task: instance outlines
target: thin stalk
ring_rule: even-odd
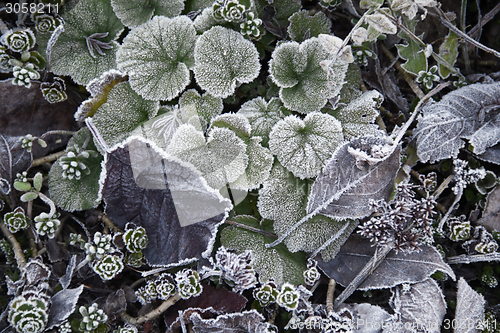
[[[482,28],[497,15],[500,11],[500,3],[498,3],[492,10],[485,15],[484,16],[468,33],[468,35],[472,38],[477,38]]]
[[[54,135],[58,134],[65,135],[73,135],[77,132],[72,131],[56,130],[52,130],[54,131],[49,131],[43,134],[40,138],[40,139],[44,139],[46,137],[50,135]]]
[[[123,230],[116,226],[112,220],[103,213],[101,212],[98,217],[105,225],[107,227],[115,232],[123,233]]]
[[[263,235],[274,238],[278,238],[276,235],[266,232],[257,228],[256,228],[243,224],[232,221],[226,220],[225,223],[241,228],[245,229],[262,234]]]
[[[449,216],[450,216],[456,205],[460,200],[462,196],[463,192],[463,188],[461,187],[459,187],[459,192],[456,196],[455,200],[454,201],[448,210],[446,214],[441,220],[437,229],[438,232],[442,232],[443,231],[443,227]]]
[[[61,151],[33,160],[31,167],[34,167],[42,165],[42,164],[51,162],[55,161],[60,157],[65,155],[66,153],[66,151]]]
[[[24,267],[26,264],[26,262],[22,249],[14,235],[13,235],[4,223],[0,223],[0,228],[2,231],[4,235],[11,244],[13,248],[14,253],[17,264],[20,269]]]
[[[138,317],[133,317],[129,315],[124,311],[120,313],[121,319],[125,322],[132,325],[140,325],[159,316],[160,315],[173,305],[179,300],[182,299],[178,293],[163,302],[160,306],[159,306],[145,315]]]
[[[450,264],[468,264],[476,262],[483,262],[500,261],[500,253],[496,252],[492,253],[484,254],[466,255],[464,254],[462,255],[450,257],[447,258],[447,263]]]
[[[468,52],[468,48],[466,44],[462,43],[461,44],[462,54],[464,61],[467,75],[468,73],[469,75],[472,71]],[[465,33],[466,31],[466,16],[467,0],[462,0],[461,3],[461,8],[460,27],[461,31]]]
[[[333,300],[336,284],[336,283],[335,279],[330,279],[329,281],[326,298],[326,306],[327,314],[333,312]]]

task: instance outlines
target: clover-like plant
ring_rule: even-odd
[[[177,272],[175,276],[175,280],[177,285],[177,288],[182,299],[186,299],[199,296],[202,292],[203,288],[200,282],[200,277],[197,271],[190,269],[184,269],[181,271]]]
[[[47,324],[48,320],[49,304],[45,298],[34,296],[25,297],[25,295],[21,295],[14,298],[9,305],[8,322],[14,327],[18,333],[39,333],[43,332]]]

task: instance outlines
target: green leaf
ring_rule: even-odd
[[[21,201],[26,202],[28,202],[34,200],[38,197],[38,194],[35,192],[27,192],[20,197]]]
[[[65,178],[63,176],[63,169],[58,162],[61,158],[53,164],[49,174],[49,188],[50,196],[57,206],[67,211],[85,210],[97,207],[101,200],[99,193],[99,179],[101,171],[101,163],[103,158],[100,154],[96,154],[96,157],[91,156],[85,160],[86,167],[90,170],[89,174],[82,174],[80,180]],[[75,145],[81,148],[85,142],[88,142],[86,150],[97,150],[90,132],[89,128],[82,128],[68,141],[68,147],[73,147]]]
[[[196,39],[196,33],[192,21],[186,16],[179,16],[172,19],[161,16],[156,16],[145,23],[133,29],[125,38],[122,46],[117,54],[118,68],[125,71],[129,74],[131,87],[145,99],[156,100],[173,100],[190,82],[190,70],[194,64],[193,52]]]
[[[402,44],[396,44],[398,51],[399,56],[406,61],[402,66],[406,71],[412,74],[417,76],[420,71],[428,71],[428,65],[427,58],[424,51],[420,45],[406,34],[401,31],[398,35],[401,37],[406,39],[407,43],[406,45]],[[414,30],[415,24],[411,24],[410,29]],[[419,36],[420,38],[423,36]]]
[[[51,71],[57,75],[70,75],[75,82],[82,85],[86,85],[90,81],[105,72],[116,67],[116,52],[119,47],[115,40],[123,29],[123,25],[114,13],[110,4],[109,0],[89,0],[87,1],[79,1],[69,12],[65,12],[62,16],[65,22],[64,31],[60,36],[52,49],[50,67]],[[102,49],[103,55],[93,48],[88,47],[87,39],[94,34],[104,34],[109,33],[105,36],[96,38],[98,41],[106,43],[110,45],[112,49]],[[40,54],[44,54],[50,35],[41,33],[37,36]],[[91,49],[94,55],[91,54]]]
[[[450,30],[449,34],[446,37],[444,41],[439,48],[439,55],[447,61],[450,65],[454,66],[458,56],[458,37],[455,33]],[[443,79],[447,78],[451,72],[448,68],[440,64],[439,67],[439,73]]]
[[[43,177],[42,173],[38,172],[37,172],[34,177],[33,182],[33,186],[36,191],[41,191],[41,189],[43,181]]]
[[[30,190],[31,190],[32,187],[30,183],[28,182],[15,181],[13,184],[14,188],[19,191],[26,192]]]
[[[318,38],[313,37],[300,44],[296,42],[291,42],[283,43],[276,47],[272,54],[272,58],[269,64],[271,77],[274,82],[280,87],[279,95],[285,106],[289,109],[303,113],[308,113],[320,110],[327,102],[329,98],[335,97],[340,91],[343,84],[348,65],[340,60],[335,61],[331,69],[331,74],[329,78],[327,72],[321,67],[320,62],[333,58],[323,47]]]
[[[132,28],[144,23],[153,17],[153,15],[160,16],[173,17],[179,15],[184,7],[184,0],[171,0],[167,1],[155,0],[111,0],[111,4],[116,15],[122,22],[125,25]]]
[[[309,16],[309,11],[305,10],[300,11],[295,13],[289,18],[290,24],[287,30],[290,37],[293,40],[300,43],[306,39],[308,39],[304,37],[307,35],[310,37],[317,37],[321,34],[330,34],[331,22],[322,11],[318,12],[313,16]]]
[[[306,264],[306,255],[302,252],[292,254],[282,245],[272,249],[265,248],[265,244],[272,242],[275,238],[242,228],[230,226],[224,229],[221,234],[221,244],[227,248],[236,250],[240,252],[247,250],[252,250],[252,266],[259,274],[259,279],[261,283],[265,283],[272,278],[278,287],[287,282],[296,285],[304,283],[303,272],[307,269]],[[258,220],[251,216],[240,215],[233,218],[232,221],[258,229],[263,229]],[[264,224],[269,224],[269,221],[265,221]]]
[[[201,35],[196,42],[195,51],[194,50],[195,64],[194,71],[196,80],[200,87],[215,97],[220,97],[225,98],[233,94],[236,88],[243,83],[248,83],[254,80],[258,75],[260,70],[260,66],[258,52],[254,44],[245,38],[239,33],[233,30],[219,26],[215,26]]]
[[[369,28],[371,28],[375,30],[381,34],[396,34],[397,32],[397,27],[388,17],[381,13],[373,13],[375,14],[367,15],[365,19],[369,26]]]
[[[187,13],[194,11],[195,12],[199,10],[203,10],[204,8],[211,7],[214,1],[212,0],[185,0],[185,5],[184,12]]]
[[[108,145],[110,147],[122,141],[129,136],[132,131],[142,123],[156,116],[159,106],[159,102],[145,100],[134,91],[133,91],[128,82],[122,82],[115,85],[110,91],[107,97],[107,101],[98,108],[95,114],[92,118],[94,124]]]
[[[315,112],[306,116],[303,121],[299,118],[295,116],[290,116],[280,121],[274,126],[270,135],[269,146],[272,153],[276,155],[281,164],[298,177],[302,179],[314,177],[318,175],[337,147],[341,143],[343,139],[341,123],[336,119],[329,115]]]
[[[222,112],[223,108],[223,103],[221,97],[215,97],[207,93],[206,93],[201,96],[194,88],[189,90],[185,91],[179,100],[179,106],[182,119],[185,123],[190,123],[198,130],[205,131],[212,118],[213,118]]]

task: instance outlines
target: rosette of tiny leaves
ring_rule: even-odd
[[[255,14],[253,12],[249,12],[248,14],[247,12],[246,18],[244,22],[240,24],[240,32],[244,35],[248,36],[250,38],[254,39],[258,39],[261,35],[261,30],[262,20],[258,18],[255,18]]]
[[[25,149],[29,152],[31,152],[32,147],[34,138],[31,134],[28,134],[23,137],[20,138],[21,146],[21,147]]]
[[[194,70],[196,80],[200,87],[212,95],[216,97],[226,98],[233,94],[239,85],[253,81],[258,75],[260,71],[260,65],[258,52],[254,44],[250,41],[246,39],[239,33],[233,30],[219,26],[215,26],[201,35],[196,41],[194,52],[195,65]]]
[[[281,288],[281,290],[276,298],[277,304],[289,311],[295,310],[298,306],[300,293],[294,286],[288,283],[284,283]]]
[[[98,152],[91,150],[86,150],[79,147],[76,144],[71,147],[67,147],[67,154],[59,159],[59,164],[63,170],[62,177],[65,179],[71,179],[80,180],[83,175],[89,175],[91,171],[84,162],[86,162],[89,157],[98,157]]]
[[[182,299],[187,299],[191,297],[195,297],[199,296],[202,292],[203,288],[200,282],[200,278],[198,272],[190,269],[184,269],[181,271],[177,272],[175,276],[175,280],[177,285],[178,292]]]
[[[498,281],[495,276],[494,273],[493,269],[491,265],[486,265],[482,271],[480,279],[483,284],[488,286],[490,288],[494,288],[498,285]]]
[[[37,11],[32,14],[32,21],[34,22],[36,30],[41,33],[52,33],[58,26],[62,24],[62,20],[58,17],[53,16],[53,15],[42,12]]]
[[[471,226],[469,221],[465,221],[465,216],[463,215],[459,218],[450,218],[448,221],[450,229],[451,234],[450,234],[449,238],[454,241],[461,241],[469,239],[471,235]]]
[[[87,259],[91,261],[91,260],[96,259],[102,259],[106,255],[114,251],[112,247],[112,236],[108,234],[103,234],[100,232],[95,232],[93,239],[93,243],[86,243],[84,246],[86,251]]]
[[[157,298],[162,300],[166,300],[172,296],[176,293],[176,286],[173,279],[171,275],[167,273],[162,273],[155,281],[156,290],[157,294]]]
[[[42,236],[47,235],[50,239],[54,238],[55,234],[60,224],[60,221],[52,216],[46,213],[42,212],[42,213],[34,218],[36,231],[38,234]]]
[[[259,288],[254,289],[253,294],[254,298],[258,301],[259,301],[260,306],[263,307],[269,304],[276,302],[277,297],[279,293],[279,292],[276,288],[275,284],[271,282],[269,282]]]
[[[29,226],[31,221],[30,221],[29,217],[26,216],[24,211],[22,207],[18,207],[12,212],[10,212],[5,214],[3,219],[5,224],[8,228],[10,232],[15,233],[19,231],[20,230],[25,229]]]
[[[137,0],[110,0],[114,11],[123,24],[131,28],[135,27],[146,22],[154,16],[160,16],[173,17],[180,14],[184,7],[184,0],[171,0],[167,1],[157,0],[151,0],[147,2],[147,6],[143,1]]]
[[[97,329],[99,325],[103,324],[107,321],[108,317],[107,316],[102,309],[99,309],[97,304],[93,303],[92,305],[88,306],[81,306],[79,309],[82,319],[80,323],[80,329],[85,332],[91,332]]]
[[[66,321],[59,325],[58,330],[59,333],[72,333],[73,331],[70,322],[66,320]]]
[[[13,59],[10,55],[6,53],[6,47],[0,45],[0,72],[6,73],[11,71],[13,66],[10,64],[10,60]]]
[[[1,239],[0,242],[0,248],[4,254],[6,259],[6,263],[9,264],[13,263],[15,259],[15,256],[13,248],[11,244],[5,239]]]
[[[108,254],[93,263],[92,267],[95,272],[104,280],[110,280],[114,278],[118,274],[122,271],[124,267],[122,259],[120,256],[112,255]]]
[[[150,303],[158,298],[158,293],[156,287],[156,282],[154,281],[148,281],[146,285],[138,289],[135,293],[138,299],[141,303],[143,305]]]
[[[138,333],[138,329],[134,326],[127,324],[126,326],[122,327],[121,326],[117,329],[112,332],[114,333]]]
[[[66,87],[63,79],[56,77],[53,83],[43,82],[41,83],[40,88],[45,100],[52,104],[61,102],[67,99],[67,95],[65,91]]]
[[[133,90],[146,99],[153,100],[173,100],[190,82],[190,70],[194,64],[193,53],[197,36],[193,23],[187,16],[178,16],[172,19],[161,16],[155,16],[150,20],[134,29],[126,36],[120,49],[117,54],[118,68],[129,74],[129,83]]]
[[[213,10],[213,15],[215,19],[220,20],[224,20],[228,22],[240,22],[244,20],[245,16],[245,12],[250,8],[251,4],[251,0],[216,0],[212,6]]]
[[[308,264],[308,268],[303,274],[305,283],[309,286],[313,286],[316,281],[320,279],[321,275],[317,269],[316,266],[316,262],[311,260],[310,260]]]
[[[289,42],[283,43],[276,47],[272,54],[272,58],[269,64],[269,70],[271,78],[276,85],[280,87],[279,96],[286,108],[303,113],[308,113],[319,110],[327,103],[328,99],[337,96],[343,85],[348,66],[346,62],[334,58],[322,45],[318,38],[313,37],[300,44],[296,42]],[[324,61],[332,61],[324,71],[321,65],[321,63]]]
[[[8,322],[20,333],[41,333],[45,328],[48,321],[48,309],[49,305],[45,299],[34,296],[26,298],[23,294],[13,299],[9,305]]]
[[[141,267],[142,264],[143,254],[142,252],[138,252],[134,253],[127,253],[125,257],[125,264],[133,267],[137,268]]]
[[[240,254],[236,254],[228,251],[223,245],[218,250],[215,256],[216,261],[214,266],[218,270],[220,270],[222,276],[233,288],[235,292],[243,292],[243,290],[253,288],[257,283],[254,269],[250,265],[252,260],[251,255],[251,251],[246,251]]]
[[[441,78],[437,75],[436,75],[438,68],[436,64],[429,69],[429,71],[419,71],[416,81],[417,83],[421,83],[425,88],[429,90],[433,88],[434,82],[439,82]]]
[[[36,40],[34,33],[28,28],[26,29],[15,29],[7,31],[1,38],[1,42],[8,47],[11,51],[21,53],[28,51],[35,46]]]
[[[81,249],[85,249],[85,246],[86,242],[82,237],[80,234],[72,233],[70,233],[70,245],[74,246],[78,243]]]
[[[475,242],[474,250],[482,254],[493,253],[498,249],[498,244],[493,237],[491,233],[490,233],[482,226],[476,226],[475,229],[474,236],[472,240],[464,243],[464,247],[470,242],[474,244]]]
[[[146,231],[143,227],[138,227],[134,229],[128,229],[123,235],[123,241],[125,245],[127,250],[132,253],[142,252],[141,251],[146,248],[148,240],[147,236]]]
[[[22,67],[18,66],[14,66],[13,71],[14,78],[12,82],[14,85],[25,86],[26,88],[30,88],[31,86],[31,80],[35,80],[40,78],[40,75],[34,67],[33,63],[29,63]]]

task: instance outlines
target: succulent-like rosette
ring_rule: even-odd
[[[438,69],[437,65],[430,67],[429,71],[419,71],[418,76],[416,79],[416,83],[421,83],[425,88],[429,90],[433,88],[434,82],[438,82],[440,81],[440,77],[436,74]]]
[[[281,290],[277,297],[276,301],[280,306],[284,308],[288,311],[291,311],[296,309],[298,305],[300,293],[299,292],[294,286],[288,283],[284,283],[282,286]]]
[[[82,175],[86,175],[90,174],[90,170],[84,162],[90,157],[97,157],[97,152],[92,150],[88,150],[82,149],[76,145],[73,147],[69,147],[67,150],[67,155],[59,159],[59,163],[63,170],[62,177],[65,179],[70,179],[81,180]]]
[[[41,333],[45,329],[48,319],[48,310],[49,304],[45,299],[33,296],[27,298],[23,294],[13,299],[9,306],[8,322],[20,333]]]
[[[142,264],[143,254],[142,252],[137,252],[133,253],[127,253],[127,254],[124,261],[126,265],[137,268],[141,267]]]
[[[102,259],[105,255],[110,253],[114,250],[111,245],[111,235],[104,235],[99,232],[95,232],[93,240],[93,244],[89,242],[84,245],[86,252],[88,260],[98,259]]]
[[[250,0],[216,0],[213,5],[213,15],[215,19],[220,20],[224,20],[228,22],[240,22],[244,20],[245,16],[245,12],[250,8],[251,4]]]
[[[10,55],[6,53],[7,48],[3,46],[0,46],[0,72],[10,72],[13,66],[10,64],[10,60],[13,59]]]
[[[465,221],[465,216],[461,216],[460,218],[453,218],[449,220],[449,224],[451,233],[450,232],[449,238],[454,241],[461,241],[469,239],[471,236],[471,226],[469,221]]]
[[[67,95],[65,91],[66,89],[65,84],[63,79],[56,77],[53,83],[44,82],[40,84],[40,88],[44,97],[48,102],[53,104],[61,102],[67,99]]]
[[[146,231],[143,227],[139,227],[134,229],[128,229],[123,235],[123,240],[128,251],[132,253],[142,252],[141,251],[146,248],[148,240],[147,236]]]
[[[250,37],[251,38],[256,38],[260,37],[261,33],[261,32],[260,28],[262,24],[262,20],[258,18],[255,18],[255,14],[253,12],[249,12],[246,16],[246,20],[242,23],[240,25],[241,33]]]
[[[113,333],[138,333],[138,329],[134,326],[127,324],[126,326],[122,327],[118,327],[118,329],[114,330]]]
[[[303,273],[305,283],[310,286],[313,286],[314,284],[321,276],[319,272],[316,267],[317,266],[313,266],[309,268]]]
[[[107,316],[101,308],[100,310],[95,302],[90,306],[81,306],[79,309],[80,314],[82,315],[82,319],[80,323],[80,329],[87,332],[96,330],[100,324],[104,324],[107,320]]]
[[[26,29],[14,29],[7,32],[2,36],[2,43],[8,47],[11,51],[20,53],[28,51],[35,46],[36,40],[34,33],[28,28]]]
[[[46,235],[51,239],[55,237],[55,234],[60,224],[60,221],[54,217],[44,212],[42,212],[42,213],[34,218],[36,231],[40,236]]]
[[[95,262],[92,267],[95,272],[104,280],[110,280],[112,279],[123,270],[124,266],[121,257],[114,255],[106,255],[101,259]]]
[[[161,274],[159,278],[155,281],[157,294],[157,297],[162,300],[166,300],[172,296],[176,293],[176,287],[174,283],[174,281],[171,275],[166,273],[162,274]]]
[[[275,284],[271,282],[269,282],[259,288],[254,289],[253,294],[254,298],[259,301],[260,305],[263,307],[269,304],[276,302],[277,297],[279,293],[277,289]]]
[[[13,212],[7,213],[4,216],[4,222],[5,224],[8,228],[10,232],[15,233],[19,231],[20,230],[25,229],[29,226],[31,221],[30,221],[29,217],[26,216],[24,211],[22,207],[17,207]]]
[[[203,289],[201,284],[199,275],[197,272],[190,269],[184,269],[176,274],[175,279],[180,296],[184,299],[187,299],[191,297],[195,297],[200,295]]]
[[[59,325],[58,332],[61,333],[72,333],[73,331],[70,322],[66,320],[66,321]]]
[[[62,20],[49,14],[36,12],[32,14],[32,19],[35,24],[35,28],[38,32],[45,33],[50,33],[54,31],[61,23],[62,25]]]
[[[28,63],[23,67],[18,66],[14,66],[13,71],[14,78],[12,82],[14,85],[25,86],[26,88],[30,88],[31,86],[31,80],[35,80],[40,78],[40,74],[37,71],[32,63]]]

